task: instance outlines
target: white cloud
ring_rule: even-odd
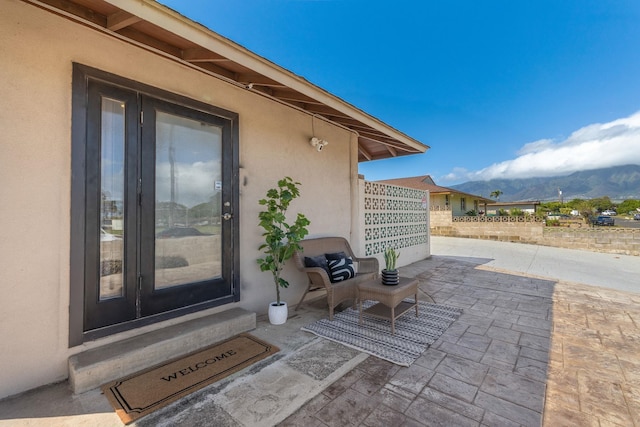
[[[466,179],[466,177],[471,173],[467,169],[458,167],[455,167],[451,172],[443,177],[441,177],[441,180],[446,182],[457,181],[462,179]]]
[[[544,139],[525,144],[517,153],[519,155],[523,155],[543,150],[552,146],[553,145],[553,141],[549,139]]]
[[[174,169],[176,186],[175,191],[176,202],[185,205],[190,208],[198,204],[208,202],[215,193],[215,180],[220,180],[220,165],[218,161],[211,160],[206,162],[198,161],[191,163],[182,162],[175,164]],[[156,167],[156,200],[163,202],[170,200],[171,179],[170,166],[169,162],[161,162]]]
[[[589,125],[575,131],[566,140],[556,141],[545,139],[525,144],[517,153],[519,157],[492,165],[477,171],[466,171],[456,168],[449,174],[443,177],[443,181],[460,180],[474,181],[479,180],[543,177],[565,175],[578,171],[630,164],[640,164],[640,111],[630,116],[607,123]]]

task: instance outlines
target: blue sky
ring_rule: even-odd
[[[625,164],[640,164],[640,2],[636,0],[399,0],[395,1],[355,0],[164,0],[160,2],[306,79],[431,147],[426,154],[359,164],[367,181],[430,174],[440,185],[452,185],[471,180],[561,175],[581,170]]]

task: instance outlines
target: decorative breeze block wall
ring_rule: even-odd
[[[364,181],[364,205],[361,211],[364,215],[364,240],[365,256],[375,256],[384,252],[385,248],[392,247],[401,252],[401,257],[406,252],[405,265],[409,254],[413,252],[424,253],[425,257],[429,255],[428,192],[420,190],[373,182]]]

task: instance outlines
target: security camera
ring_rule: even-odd
[[[314,147],[315,147],[318,152],[321,152],[328,143],[327,141],[319,139],[320,138],[314,137],[310,139],[310,145]]]

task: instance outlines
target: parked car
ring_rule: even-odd
[[[640,220],[640,213],[636,213],[635,215],[634,213],[633,219],[636,220]]]
[[[617,214],[617,212],[613,210],[606,210],[602,212],[602,215],[607,216],[616,216]]]
[[[597,217],[592,221],[593,225],[602,226],[613,226],[614,224],[614,219],[609,216],[608,216],[601,215]]]

